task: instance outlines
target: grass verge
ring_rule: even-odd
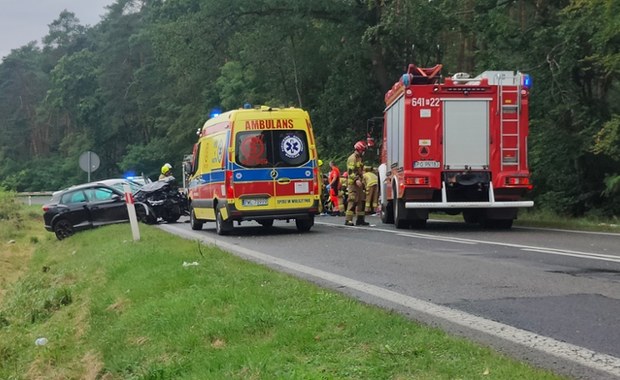
[[[12,282],[0,304],[0,379],[13,379],[289,379],[554,379],[559,377],[502,356],[488,349],[413,322],[397,314],[359,303],[342,295],[253,263],[247,262],[214,248],[202,246],[200,254],[197,243],[177,238],[150,226],[141,226],[142,241],[133,243],[129,227],[125,224],[84,232],[58,242],[51,233],[33,243],[28,232],[18,237],[36,248],[18,280]],[[25,218],[23,231],[37,231],[42,228],[41,221]],[[47,345],[36,346],[35,339],[47,338]]]

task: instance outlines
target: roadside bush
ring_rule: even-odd
[[[19,215],[20,205],[17,200],[14,192],[7,191],[0,187],[0,220],[9,220],[18,218]]]

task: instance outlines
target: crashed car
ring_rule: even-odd
[[[42,207],[44,213],[43,217],[46,231],[54,232],[59,240],[69,237],[76,232],[110,224],[127,222],[129,219],[123,185],[128,184],[133,193],[137,192],[141,186],[133,182],[123,179],[111,179],[88,183],[70,187],[66,189],[55,192],[52,197],[51,201]],[[137,207],[144,207],[144,205],[137,205]]]

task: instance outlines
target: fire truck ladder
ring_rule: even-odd
[[[508,168],[519,170],[521,159],[519,156],[521,137],[520,139],[521,92],[522,74],[517,71],[517,75],[509,76],[503,73],[497,75],[498,91],[498,101],[497,108],[500,118],[500,140],[501,170]],[[515,144],[510,144],[507,142],[517,140]]]

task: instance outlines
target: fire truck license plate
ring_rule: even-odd
[[[440,162],[436,161],[415,161],[414,164],[414,168],[439,168],[440,166]]]

